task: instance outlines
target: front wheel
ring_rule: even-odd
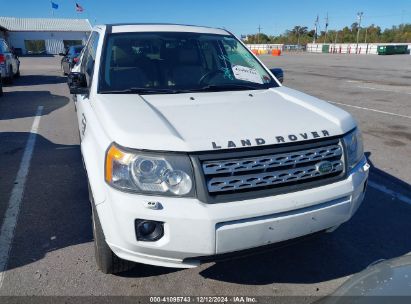
[[[94,239],[95,257],[98,268],[105,274],[110,274],[119,273],[133,268],[136,265],[132,262],[121,259],[115,255],[105,241],[105,237],[98,216],[94,203],[92,202],[92,215],[93,231]]]
[[[9,72],[7,77],[5,79],[5,83],[10,84],[14,83],[13,82],[13,77],[14,75],[12,66],[9,67]]]
[[[16,78],[20,77],[21,73],[20,75],[20,65],[19,63],[17,70],[16,75],[15,73],[15,78]]]

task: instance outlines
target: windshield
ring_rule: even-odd
[[[231,36],[197,33],[175,32],[146,33],[130,33],[110,34],[104,46],[102,64],[100,70],[99,93],[141,93],[152,94],[177,93],[199,91],[262,89],[279,86],[263,67],[237,39]]]

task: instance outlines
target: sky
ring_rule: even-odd
[[[325,19],[328,12],[329,20],[329,29],[341,28],[345,25],[349,26],[356,21],[357,12],[363,12],[362,26],[375,24],[385,28],[404,23],[411,23],[411,0],[304,0],[151,0],[52,0],[60,6],[57,10],[51,10],[51,0],[0,0],[0,16],[23,17],[88,18],[92,24],[117,23],[125,23],[129,22],[140,23],[172,23],[201,25],[226,28],[237,35],[258,33],[257,27],[261,26],[261,32],[271,35],[278,35],[297,25],[306,26],[311,30],[314,26],[314,22],[318,13],[321,31],[325,28]],[[84,13],[76,13],[75,8],[76,1],[84,8]]]

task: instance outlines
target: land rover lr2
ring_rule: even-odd
[[[283,86],[275,76],[275,70],[270,70],[239,40],[226,30],[205,27],[156,24],[120,24],[98,26],[94,28],[78,63],[68,77],[69,90],[73,95],[78,118],[82,154],[89,184],[97,265],[104,273],[125,271],[133,262],[172,267],[188,268],[197,266],[206,258],[211,259],[227,253],[235,253],[324,231],[332,231],[352,217],[363,200],[367,182],[369,166],[364,156],[361,136],[357,124],[350,114],[326,102]]]

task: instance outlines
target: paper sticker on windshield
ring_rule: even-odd
[[[241,80],[256,83],[263,84],[262,78],[261,77],[255,69],[238,65],[236,65],[232,67],[233,73],[235,78]]]

